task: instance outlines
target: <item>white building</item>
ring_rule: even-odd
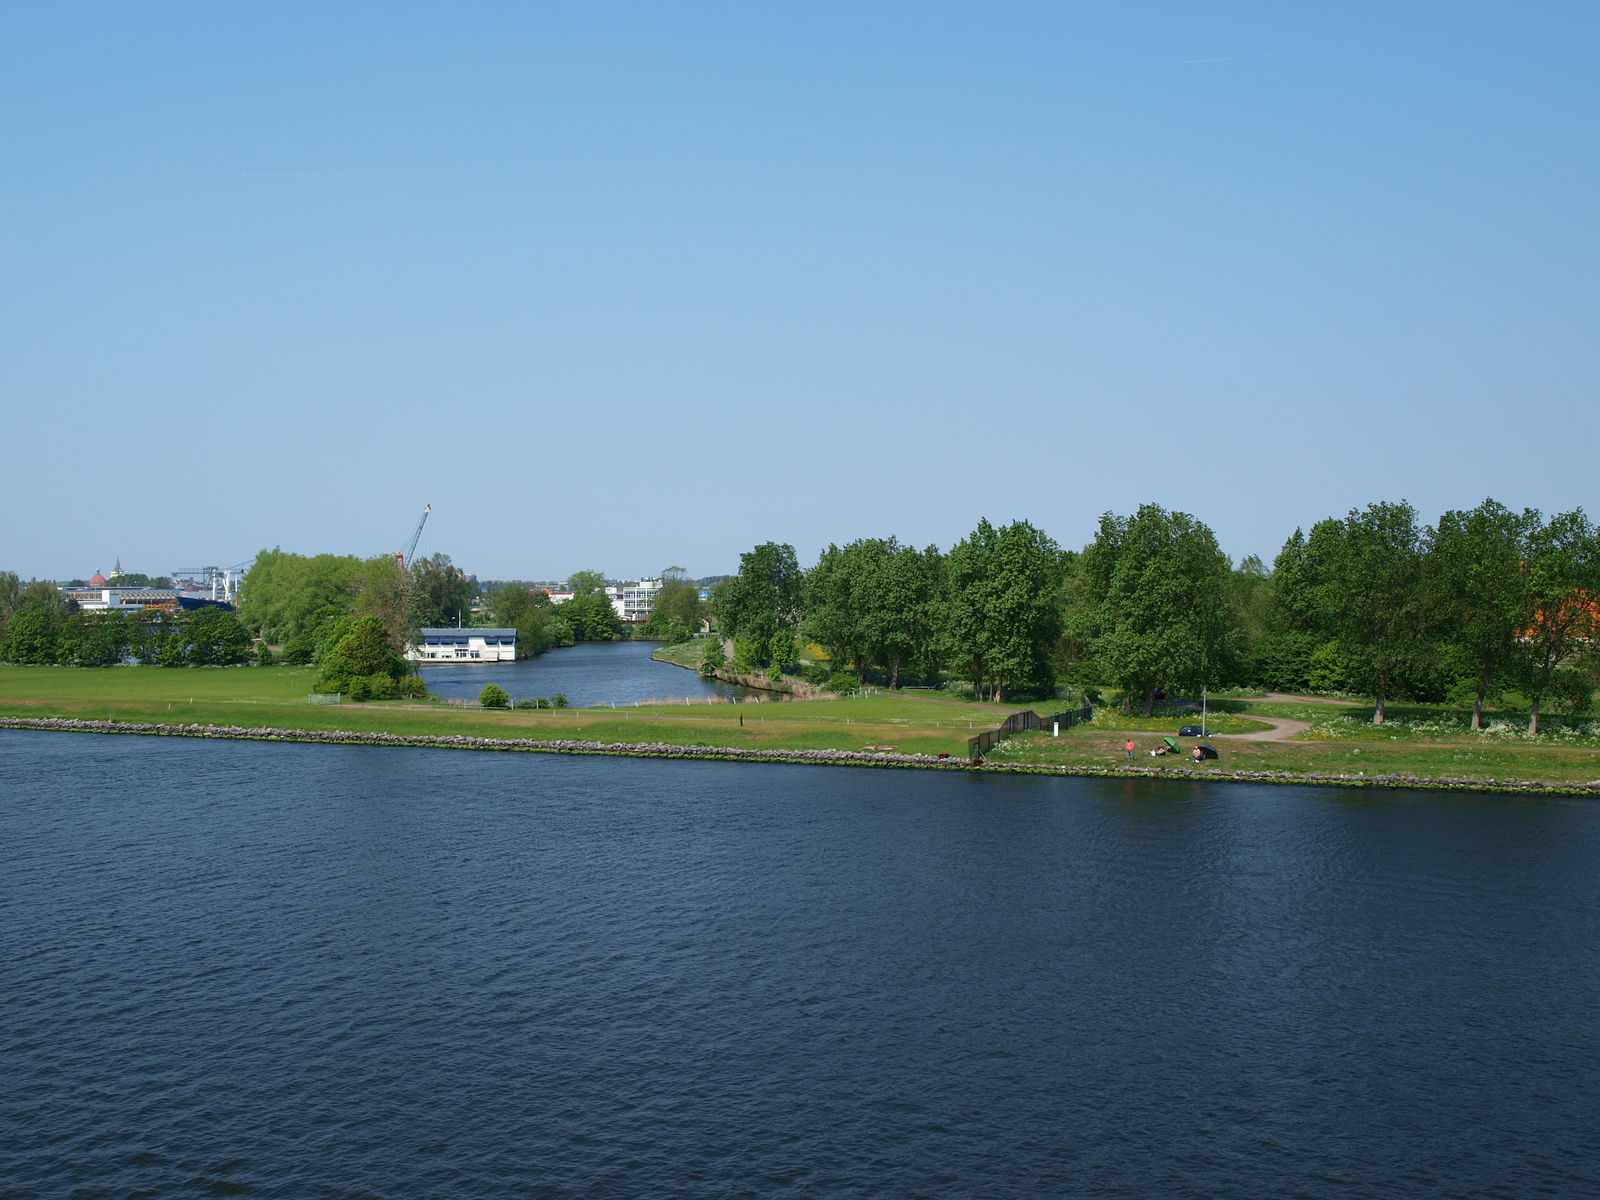
[[[619,617],[626,622],[640,624],[648,620],[662,586],[662,581],[658,579],[628,582],[618,589],[607,588],[608,593],[616,592],[610,598]]]
[[[516,656],[516,630],[509,628],[427,628],[420,630],[417,643],[407,647],[407,660],[432,664],[455,663],[476,663],[514,660]]]

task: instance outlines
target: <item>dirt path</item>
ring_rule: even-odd
[[[1359,705],[1361,701],[1315,696],[1302,696],[1279,693],[1270,693],[1262,697],[1252,697],[1244,702],[1277,703],[1311,703],[1349,705]]]
[[[1246,719],[1272,725],[1273,729],[1245,734],[1215,734],[1214,737],[1238,740],[1265,741],[1289,739],[1311,728],[1311,722],[1250,713],[1242,714]]]

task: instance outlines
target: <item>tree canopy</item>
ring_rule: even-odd
[[[1086,605],[1077,618],[1078,635],[1087,643],[1105,678],[1129,694],[1141,696],[1145,714],[1150,713],[1158,688],[1194,691],[1229,680],[1234,670],[1239,638],[1237,611],[1231,591],[1231,564],[1209,528],[1191,515],[1144,504],[1131,518],[1105,513],[1094,541],[1083,553],[1080,568],[1086,587]]]

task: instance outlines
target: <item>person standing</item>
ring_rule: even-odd
[[[1126,741],[1125,747],[1128,761],[1132,762],[1134,758],[1135,744],[1131,738]]]

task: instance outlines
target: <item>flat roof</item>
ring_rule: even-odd
[[[517,637],[517,630],[513,628],[424,628],[419,631],[419,636],[430,637],[470,637],[474,636],[483,637],[491,636],[498,637]]]

